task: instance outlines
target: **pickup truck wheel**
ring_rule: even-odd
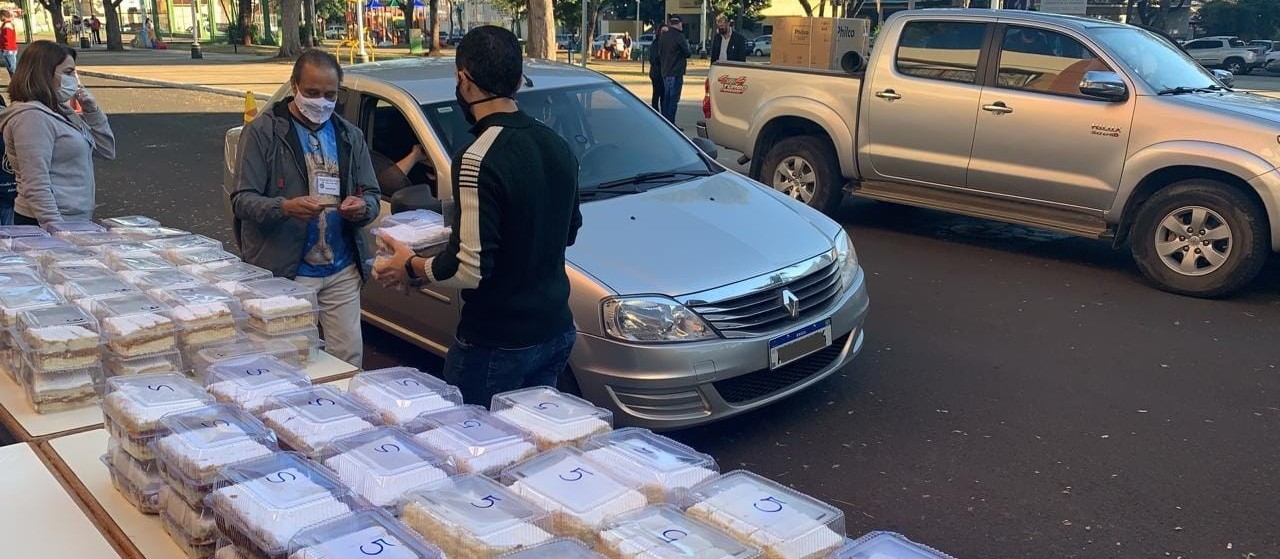
[[[1232,58],[1226,60],[1224,63],[1225,69],[1235,75],[1241,75],[1245,74],[1245,65],[1243,60],[1238,58]]]
[[[778,142],[769,152],[762,167],[764,177],[773,188],[826,214],[831,214],[838,208],[843,196],[842,188],[843,180],[834,151],[829,142],[824,139],[813,136],[793,136]]]
[[[1262,269],[1268,255],[1266,216],[1253,200],[1227,185],[1214,180],[1194,179],[1172,185],[1156,193],[1139,210],[1130,239],[1132,255],[1143,274],[1160,288],[1173,293],[1197,297],[1218,297],[1227,295],[1249,284]]]

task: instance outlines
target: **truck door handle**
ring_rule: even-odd
[[[983,111],[984,110],[998,115],[1012,113],[1013,109],[1009,107],[1003,102],[998,101],[994,103],[982,106]]]
[[[890,101],[901,99],[901,95],[896,93],[893,89],[887,89],[875,93],[876,97]]]

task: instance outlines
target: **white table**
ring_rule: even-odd
[[[120,555],[47,468],[30,444],[20,443],[0,448],[0,455],[0,494],[7,497],[0,500],[0,543],[5,557],[28,558],[120,559]]]
[[[48,414],[38,414],[31,407],[21,387],[0,371],[0,422],[20,441],[31,441],[73,434],[102,426],[102,412],[98,406],[90,406],[78,409]],[[304,370],[314,382],[321,383],[348,377],[356,373],[359,369],[324,352],[320,352],[318,358]]]

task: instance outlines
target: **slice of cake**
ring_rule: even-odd
[[[180,328],[180,335],[183,345],[188,347],[205,345],[236,338],[237,334],[233,312],[228,304],[219,302],[195,304],[175,306],[172,313],[173,318]]]
[[[21,333],[29,351],[29,356],[36,368],[47,372],[92,367],[100,363],[101,339],[97,332],[81,326],[50,326],[38,328],[28,328]]]
[[[313,327],[316,322],[315,309],[308,300],[284,295],[266,298],[246,299],[243,303],[244,310],[249,316],[250,326],[265,334],[279,334]]]
[[[92,406],[99,401],[95,376],[101,376],[101,371],[97,368],[78,369],[58,372],[32,373],[29,365],[23,365],[28,368],[24,371],[22,384],[32,407],[37,413],[50,413]]]
[[[166,519],[174,524],[188,540],[192,544],[201,546],[215,544],[218,537],[216,526],[211,510],[203,507],[194,508],[175,491],[173,487],[166,485],[160,489],[158,497],[160,512]]]
[[[108,317],[101,320],[108,347],[120,357],[132,357],[163,352],[175,349],[174,322],[170,318],[154,313],[139,313],[126,315]]]
[[[401,520],[411,528],[440,547],[449,558],[481,559],[493,559],[504,554],[535,546],[552,539],[552,535],[539,526],[545,521],[545,513],[491,479],[476,475],[460,475],[410,493],[400,515]]]
[[[393,509],[410,490],[445,479],[453,471],[448,459],[431,451],[401,429],[384,427],[336,440],[322,453],[322,463],[337,474],[342,481],[375,506]]]

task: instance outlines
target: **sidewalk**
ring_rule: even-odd
[[[249,90],[262,99],[268,98],[289,78],[292,62],[253,54],[226,54],[218,52],[205,52],[202,60],[192,60],[187,46],[174,45],[170,50],[130,50],[123,52],[109,52],[99,49],[80,51],[77,62],[81,75],[236,96],[241,97]],[[646,101],[650,97],[651,87],[647,73],[642,73],[639,62],[613,62],[593,61],[588,68],[604,73]],[[705,61],[691,60],[684,90],[684,101],[700,103],[707,66]],[[407,49],[377,49],[378,61],[408,56]]]

